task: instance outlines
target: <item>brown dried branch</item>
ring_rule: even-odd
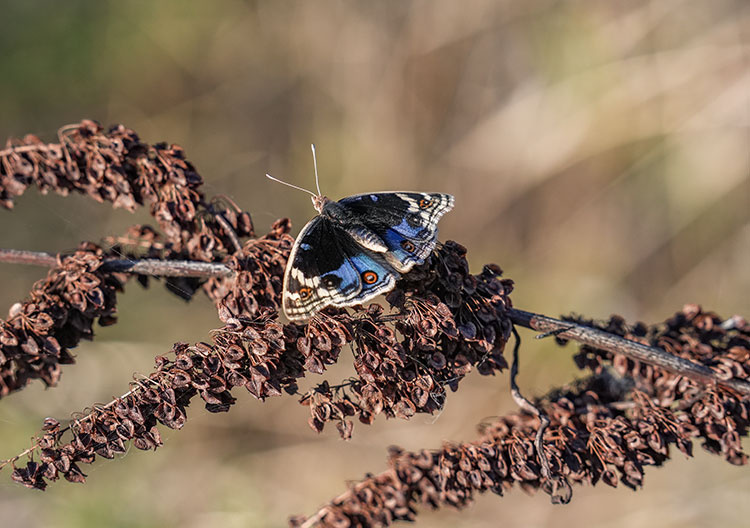
[[[28,300],[11,308],[10,317],[5,321],[0,320],[0,397],[23,387],[33,379],[40,379],[48,386],[55,386],[61,374],[60,365],[74,363],[70,350],[82,339],[91,339],[93,335],[93,323],[97,320],[102,325],[115,323],[115,292],[123,289],[124,279],[120,272],[122,261],[116,261],[120,267],[105,269],[104,251],[92,244],[85,244],[75,254],[58,257],[58,266],[50,271],[46,280],[36,283]],[[268,269],[269,282],[282,273],[292,240],[286,233],[289,224],[283,221],[276,224],[269,235],[249,242],[243,250],[247,253],[242,257],[234,256],[222,267],[227,271],[204,284],[209,296],[217,303],[229,303],[237,312],[253,316],[262,305],[275,310],[279,288],[258,292],[254,292],[262,278],[259,272]],[[150,261],[143,261],[135,268],[144,273],[144,265],[154,268],[166,268],[167,260],[153,266]],[[168,269],[169,274],[185,267],[179,264]],[[196,272],[201,263],[192,263],[189,271]],[[250,285],[249,291],[243,290],[243,285]],[[248,296],[253,300],[249,304],[245,301]],[[196,276],[183,273],[182,277]]]
[[[44,436],[36,439],[29,448],[6,460],[0,461],[0,471],[10,464],[14,465],[16,461],[26,456],[31,455],[42,447],[45,440]],[[72,429],[72,425],[60,428],[59,422],[53,418],[48,418],[45,419],[42,431],[48,431],[53,428],[58,436]],[[137,386],[118,398],[102,406],[98,406],[99,409],[106,409],[111,407],[121,400],[127,398],[140,389],[141,385],[135,385]],[[76,420],[75,424],[83,423],[95,417],[93,414],[89,414]]]
[[[225,326],[214,332],[213,344],[175,345],[173,358],[157,357],[157,370],[124,397],[104,407],[97,407],[83,420],[76,420],[70,427],[71,440],[63,442],[60,424],[51,424],[38,441],[40,463],[32,461],[13,471],[13,478],[29,487],[44,489],[49,481],[62,477],[78,483],[86,478],[79,464],[93,462],[97,454],[110,459],[131,440],[138,449],[155,449],[160,443],[156,423],[179,429],[186,419],[186,407],[195,396],[200,396],[210,412],[226,411],[236,401],[230,390],[241,385],[259,400],[286,392],[297,393],[296,380],[308,371],[320,372],[337,360],[342,347],[351,341],[356,351],[355,367],[359,376],[350,383],[317,390],[301,399],[311,410],[311,426],[320,431],[326,422],[335,420],[343,437],[351,434],[352,423],[345,417],[358,414],[361,422],[370,423],[378,413],[406,418],[417,412],[432,412],[439,409],[445,396],[444,385],[455,389],[474,364],[486,375],[505,367],[502,352],[510,327],[505,314],[510,281],[498,279],[496,269],[489,267],[476,277],[469,274],[463,247],[448,242],[429,262],[403,280],[390,296],[400,317],[381,317],[384,309],[376,304],[352,314],[342,310],[330,310],[314,318],[308,325],[275,323],[281,291],[280,277],[291,243],[285,222],[276,224],[269,235],[246,244],[241,255],[234,255],[227,264],[237,270],[237,279],[211,279],[210,295],[217,300]],[[325,400],[333,390],[346,390],[347,394],[336,401]]]
[[[732,464],[747,464],[747,456],[742,452],[741,437],[747,436],[750,423],[750,400],[729,389],[703,383],[583,344],[577,360],[581,368],[592,368],[599,373],[574,387],[560,389],[535,404],[552,420],[543,445],[553,473],[546,478],[535,454],[534,441],[541,422],[532,412],[508,415],[485,427],[477,441],[458,445],[446,444],[442,449],[409,453],[396,449],[391,453],[389,470],[360,481],[309,518],[293,518],[291,525],[301,527],[382,527],[399,520],[415,520],[418,506],[463,508],[471,503],[475,494],[488,491],[501,495],[515,484],[530,492],[542,488],[556,502],[568,502],[572,494],[571,484],[604,482],[614,488],[619,482],[634,489],[641,486],[645,466],[659,466],[669,459],[671,444],[690,457],[693,439],[699,438],[708,452],[721,455]],[[738,317],[725,326],[719,317],[691,305],[660,325],[626,325],[618,316],[605,323],[586,323],[628,337],[664,346],[676,355],[693,359],[713,370],[745,378],[750,364],[750,325]],[[626,377],[615,377],[605,369],[609,365]]]

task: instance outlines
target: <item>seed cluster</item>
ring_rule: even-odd
[[[0,397],[22,388],[32,379],[40,379],[48,386],[56,385],[60,377],[60,365],[75,362],[69,351],[82,339],[92,339],[92,323],[109,324],[115,322],[115,293],[129,277],[121,274],[105,273],[99,268],[106,257],[178,259],[221,261],[238,249],[237,239],[254,235],[250,215],[232,204],[206,203],[200,188],[203,182],[179,146],[162,144],[151,146],[140,141],[135,132],[121,125],[114,125],[105,133],[96,122],[85,120],[61,130],[59,144],[47,144],[31,134],[20,141],[11,139],[0,153],[0,206],[11,208],[15,197],[21,195],[30,185],[36,185],[42,193],[52,191],[64,196],[74,191],[129,210],[148,204],[163,233],[148,226],[133,226],[124,237],[110,240],[106,251],[91,243],[83,243],[76,254],[59,257],[59,266],[49,272],[47,279],[35,285],[28,300],[12,307],[7,321],[0,320]],[[189,299],[207,280],[198,278],[170,277],[166,282],[171,291]],[[216,293],[217,280],[207,286],[209,293]],[[148,285],[148,276],[138,276],[139,283]],[[285,256],[277,257],[275,262],[283,268]],[[242,277],[246,280],[255,271],[251,268]],[[235,259],[230,262],[236,270],[241,266]],[[282,252],[290,240],[287,235]]]
[[[603,482],[614,487],[621,483],[634,490],[642,485],[645,467],[662,465],[670,456],[670,445],[690,456],[694,439],[700,439],[704,449],[734,464],[747,464],[739,439],[749,434],[750,402],[723,388],[701,385],[675,374],[618,359],[610,354],[584,346],[579,353],[578,365],[598,372],[577,385],[558,390],[536,403],[552,421],[544,436],[544,449],[553,470],[550,479],[543,478],[533,442],[540,422],[536,417],[521,413],[508,415],[482,427],[478,441],[444,445],[441,449],[414,453],[393,449],[388,472],[368,477],[322,508],[313,518],[292,518],[291,526],[352,527],[387,526],[398,520],[414,520],[420,505],[435,508],[446,506],[462,508],[470,504],[476,493],[491,491],[500,495],[517,484],[526,491],[544,490],[556,502],[569,502],[574,484]],[[731,362],[734,372],[741,365],[744,369],[750,353],[750,324],[739,318],[722,321],[718,316],[691,304],[661,325],[628,325],[619,316],[603,323],[573,320],[654,344],[671,343],[671,353],[723,369]]]
[[[216,255],[235,251],[228,225],[232,227],[236,236],[252,236],[253,230],[249,214],[232,208],[223,208],[218,212],[213,204],[207,204],[201,191],[202,179],[185,156],[181,147],[164,143],[150,145],[142,143],[135,132],[121,125],[115,125],[105,132],[95,121],[85,120],[79,124],[66,127],[60,131],[61,143],[47,145],[36,136],[28,135],[21,140],[9,140],[6,149],[0,152],[0,207],[13,208],[13,200],[33,184],[44,194],[51,191],[65,196],[72,192],[84,194],[100,202],[104,202],[133,211],[139,206],[148,205],[166,238],[171,258],[189,258],[205,261],[216,261]]]
[[[84,243],[72,254],[58,256],[58,265],[48,273],[47,278],[34,284],[27,301],[11,306],[7,320],[0,320],[0,398],[22,388],[32,379],[40,379],[47,386],[55,386],[61,375],[60,365],[73,363],[74,359],[70,351],[82,339],[91,339],[93,335],[93,325],[96,320],[103,326],[116,322],[116,292],[122,289],[123,279],[117,275],[104,272],[100,269],[103,255],[102,249],[92,244]]]
[[[387,298],[393,310],[389,312],[375,303],[350,315],[333,316],[349,330],[355,355],[354,365],[357,377],[338,385],[321,384],[304,395],[301,401],[311,409],[310,426],[320,432],[327,421],[336,421],[340,433],[345,439],[350,436],[353,425],[348,418],[357,415],[360,422],[370,424],[378,414],[406,419],[417,413],[432,413],[442,408],[446,397],[446,387],[456,390],[460,381],[474,368],[486,376],[508,366],[502,354],[511,331],[511,324],[507,317],[513,281],[499,278],[501,271],[495,266],[488,266],[478,275],[469,274],[465,248],[454,242],[448,242],[434,253],[426,263],[404,276]]]
[[[277,323],[281,291],[280,280],[291,245],[287,222],[277,222],[268,235],[248,242],[228,262],[239,271],[235,280],[213,279],[206,284],[210,295],[217,301],[224,326],[213,332],[213,343],[176,344],[170,357],[157,357],[156,370],[124,396],[70,424],[72,439],[64,443],[60,426],[46,428],[40,440],[40,460],[15,469],[13,478],[26,486],[41,489],[61,475],[72,482],[86,478],[79,465],[92,462],[98,454],[108,459],[125,448],[124,443],[131,439],[138,449],[155,449],[160,443],[156,423],[177,429],[185,423],[187,405],[198,395],[209,412],[226,412],[235,401],[231,389],[243,387],[258,400],[288,392],[297,393],[297,381],[308,372],[321,373],[336,360],[347,342],[354,346],[356,377],[338,386],[323,384],[301,397],[311,409],[310,425],[319,431],[327,421],[336,421],[341,436],[350,437],[353,423],[346,418],[358,414],[361,422],[370,423],[378,413],[409,419],[415,412],[432,412],[442,407],[446,385],[455,389],[458,383],[475,365],[488,374],[505,367],[502,351],[511,328],[505,319],[511,282],[498,277],[499,270],[489,267],[477,276],[469,275],[463,247],[451,242],[442,247],[416,273],[423,277],[420,288],[410,274],[390,297],[396,308],[387,312],[379,304],[350,311],[330,308],[306,325]],[[458,327],[469,323],[471,317],[474,330],[467,334]],[[446,300],[458,308],[449,309]]]

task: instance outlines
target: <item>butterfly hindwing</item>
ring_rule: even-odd
[[[303,229],[293,247],[285,274],[283,302],[285,314],[292,320],[305,319],[326,305],[347,306],[360,303],[392,288],[397,275],[381,255],[362,247],[342,229],[323,216],[318,216],[309,222]]]
[[[384,253],[384,257],[400,274],[408,271],[416,264],[422,263],[433,250],[437,240],[437,225],[440,218],[453,207],[454,200],[451,195],[436,193],[391,192],[362,194],[342,199],[338,202],[348,208],[360,221],[381,238],[389,250]]]
[[[360,304],[380,294],[392,290],[398,275],[384,257],[383,253],[377,253],[360,246],[342,230],[344,234],[341,239],[349,260],[358,271],[360,275],[361,291],[344,305]]]
[[[427,256],[432,252],[436,243],[436,238],[420,241],[412,241],[393,229],[389,228],[381,235],[386,244],[389,248],[389,252],[385,254],[385,257],[399,272],[404,273],[410,270],[414,265],[422,263]]]

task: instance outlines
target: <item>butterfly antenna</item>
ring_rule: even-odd
[[[318,196],[322,196],[321,190],[320,190],[318,174],[317,164],[316,153],[316,149],[314,144],[311,144],[312,155],[313,157],[314,167],[316,186],[318,192]]]
[[[314,197],[315,197],[319,196],[309,190],[278,179],[274,177],[267,173],[266,174],[267,178],[268,178],[274,181],[301,191],[308,193]]]

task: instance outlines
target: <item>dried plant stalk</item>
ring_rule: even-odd
[[[410,452],[392,449],[388,471],[365,478],[308,518],[298,517],[291,520],[292,527],[382,527],[399,520],[416,520],[418,506],[463,508],[471,503],[476,493],[491,491],[501,496],[516,484],[527,492],[542,489],[560,504],[571,500],[573,484],[603,482],[615,488],[619,483],[636,490],[641,487],[646,466],[660,466],[670,458],[670,445],[690,457],[694,439],[701,439],[703,448],[735,465],[747,465],[747,455],[742,451],[741,438],[747,436],[750,423],[750,401],[731,390],[700,382],[584,345],[576,356],[578,365],[597,373],[574,386],[557,390],[536,403],[552,421],[544,437],[544,449],[553,470],[549,479],[544,476],[533,446],[540,421],[536,415],[521,413],[505,416],[483,427],[477,441],[461,444],[445,444],[441,449]],[[750,324],[739,318],[724,320],[691,304],[662,324],[649,327],[640,323],[629,327],[617,316],[602,324],[570,318],[619,335],[666,347],[673,354],[695,360],[726,376],[744,374],[750,366]]]
[[[51,386],[59,381],[61,364],[72,362],[71,348],[84,338],[93,338],[92,322],[114,323],[116,295],[130,275],[146,286],[151,272],[166,276],[171,290],[187,300],[201,288],[216,305],[224,326],[212,332],[212,343],[175,344],[170,354],[156,358],[156,369],[119,398],[63,426],[48,418],[32,448],[0,465],[14,464],[13,479],[29,488],[42,489],[61,476],[74,483],[86,480],[81,465],[125,451],[128,441],[139,449],[156,449],[161,443],[158,424],[174,429],[184,426],[188,405],[199,396],[209,412],[227,412],[236,401],[232,390],[241,386],[258,399],[293,393],[310,411],[309,426],[319,432],[332,421],[343,438],[351,437],[355,418],[368,425],[380,414],[406,419],[417,413],[435,413],[472,369],[489,376],[508,367],[503,354],[515,324],[552,332],[561,345],[568,337],[584,343],[575,357],[579,367],[594,373],[584,382],[558,390],[532,403],[513,390],[523,409],[483,428],[477,441],[416,453],[392,451],[389,471],[363,480],[308,518],[293,519],[294,526],[386,526],[397,520],[414,520],[419,505],[464,507],[476,493],[489,490],[501,494],[516,483],[526,490],[544,489],[557,503],[570,501],[573,483],[604,481],[639,488],[644,468],[667,461],[671,444],[689,455],[693,438],[701,438],[706,449],[737,465],[748,462],[739,440],[747,435],[749,406],[750,324],[738,317],[724,321],[692,304],[660,325],[628,325],[617,316],[602,324],[575,316],[560,321],[512,308],[512,284],[496,265],[486,265],[479,274],[470,274],[465,248],[453,241],[441,246],[422,264],[401,278],[386,298],[388,305],[323,310],[307,324],[282,324],[278,321],[284,269],[293,241],[288,220],[276,221],[267,235],[255,238],[250,215],[225,199],[207,203],[200,189],[202,180],[178,146],[142,144],[134,132],[119,125],[104,132],[96,123],[87,121],[61,130],[59,144],[45,144],[30,135],[0,152],[0,204],[7,207],[30,185],[65,195],[73,190],[129,210],[147,203],[161,230],[136,224],[123,236],[107,238],[107,249],[85,242],[74,253],[53,257],[0,250],[0,260],[55,265],[45,280],[36,284],[27,302],[15,304],[7,321],[0,321],[0,397],[20,389],[35,378]],[[323,382],[300,396],[296,382],[308,372],[324,373],[348,343],[354,354],[354,376],[339,383]],[[22,455],[32,455],[23,467],[15,467]],[[539,425],[548,416],[549,429]]]
[[[58,144],[45,144],[34,136],[27,136],[21,141],[8,140],[8,148],[0,152],[0,205],[11,209],[14,197],[21,194],[31,185],[35,185],[44,193],[51,191],[64,195],[74,191],[128,210],[148,204],[163,233],[146,226],[133,226],[125,237],[120,237],[105,250],[94,244],[84,242],[76,253],[41,259],[47,264],[53,257],[58,263],[45,280],[36,284],[27,300],[12,307],[7,320],[0,320],[0,398],[22,388],[32,379],[40,379],[48,386],[56,385],[60,377],[60,365],[75,362],[69,350],[81,340],[93,338],[93,323],[110,324],[115,322],[115,292],[122,289],[127,276],[115,273],[126,268],[103,267],[103,261],[114,257],[151,257],[163,260],[188,259],[207,262],[224,261],[235,248],[236,237],[253,235],[251,217],[234,206],[224,207],[206,202],[200,188],[202,180],[178,146],[161,144],[151,146],[141,142],[135,132],[120,125],[113,126],[105,133],[97,123],[86,120],[79,124],[62,127]],[[183,297],[189,297],[205,282],[205,278],[178,277],[168,280],[168,286]],[[30,256],[8,251],[5,256],[11,261]],[[146,268],[139,277],[140,283],[147,284]]]
[[[311,408],[310,425],[319,432],[328,421],[335,421],[343,438],[350,436],[353,424],[347,417],[358,415],[360,422],[369,423],[379,414],[407,418],[418,412],[432,413],[442,407],[446,386],[456,389],[461,379],[475,366],[485,375],[506,367],[502,352],[510,331],[507,309],[511,282],[498,278],[499,269],[488,265],[480,275],[469,275],[463,247],[448,242],[423,265],[402,281],[389,297],[395,308],[395,317],[377,304],[354,312],[330,309],[316,317],[307,325],[277,323],[281,291],[280,277],[291,245],[287,222],[278,222],[267,236],[249,242],[227,264],[237,269],[235,278],[212,278],[206,288],[219,305],[219,314],[226,326],[213,332],[213,344],[175,345],[172,357],[157,357],[157,369],[123,397],[62,428],[58,422],[48,422],[37,444],[40,460],[15,469],[12,477],[26,486],[43,489],[62,474],[68,481],[81,482],[86,478],[79,464],[93,462],[97,454],[110,459],[130,441],[139,449],[155,449],[160,443],[156,423],[179,429],[186,421],[186,406],[199,395],[210,412],[226,411],[236,401],[230,390],[241,385],[258,399],[297,392],[296,380],[308,371],[319,373],[336,361],[343,346],[351,342],[356,352],[357,379],[335,388],[325,384],[302,396],[301,402]],[[72,439],[63,441],[63,433],[70,431]]]

